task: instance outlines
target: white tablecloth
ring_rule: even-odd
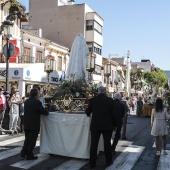
[[[90,145],[90,118],[85,115],[86,114],[68,114],[64,113],[50,112],[49,116],[41,116],[41,125],[40,146],[40,152],[54,154],[71,157],[88,159],[89,157]],[[103,151],[103,138],[101,134],[101,136],[98,148],[99,151]]]

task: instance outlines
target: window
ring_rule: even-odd
[[[102,46],[99,45],[93,42],[87,42],[88,48],[89,48],[89,52],[93,52],[97,53],[101,55],[102,53]]]
[[[102,34],[102,26],[98,23],[95,21],[94,22],[94,29],[101,34]]]
[[[93,43],[91,42],[87,42],[88,48],[89,48],[89,52],[93,52]]]
[[[30,56],[30,48],[24,47],[24,55]]]
[[[89,30],[94,30],[101,34],[102,34],[102,26],[97,22],[93,20],[86,20],[86,28],[87,32]]]
[[[93,20],[87,20],[86,23],[86,30],[93,30]]]
[[[102,49],[101,51],[102,47],[101,46],[95,43],[94,44],[94,52],[100,54],[101,56]]]
[[[36,62],[37,63],[43,63],[42,52],[43,51],[37,51]]]
[[[58,56],[57,65],[57,71],[62,71],[62,57],[60,56]]]
[[[30,56],[31,52],[31,49],[27,47],[24,47],[24,56],[22,62],[27,63],[32,63],[31,58],[31,54]]]
[[[93,73],[100,75],[101,75],[101,66],[100,65],[96,65],[95,63],[95,72]]]

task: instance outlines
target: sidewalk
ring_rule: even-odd
[[[136,110],[132,111],[131,109],[130,111],[130,115],[136,115]]]

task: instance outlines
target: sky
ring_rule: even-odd
[[[118,54],[117,58],[118,57],[126,57],[128,49],[130,52],[130,58],[132,62],[139,62],[143,59],[149,59],[155,66],[160,68],[163,70],[170,70],[170,7],[170,0],[114,0],[75,0],[75,4],[85,3],[102,17],[104,21],[103,32],[103,41],[102,56],[107,57],[111,54]],[[29,0],[19,0],[22,4],[26,6],[28,12]]]

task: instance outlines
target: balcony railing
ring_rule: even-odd
[[[36,60],[38,59],[36,59],[35,63],[44,63],[45,61],[45,60],[41,58],[41,59]]]
[[[36,57],[26,55],[21,55],[23,56],[18,56],[18,63],[36,63],[34,62],[35,58]]]

